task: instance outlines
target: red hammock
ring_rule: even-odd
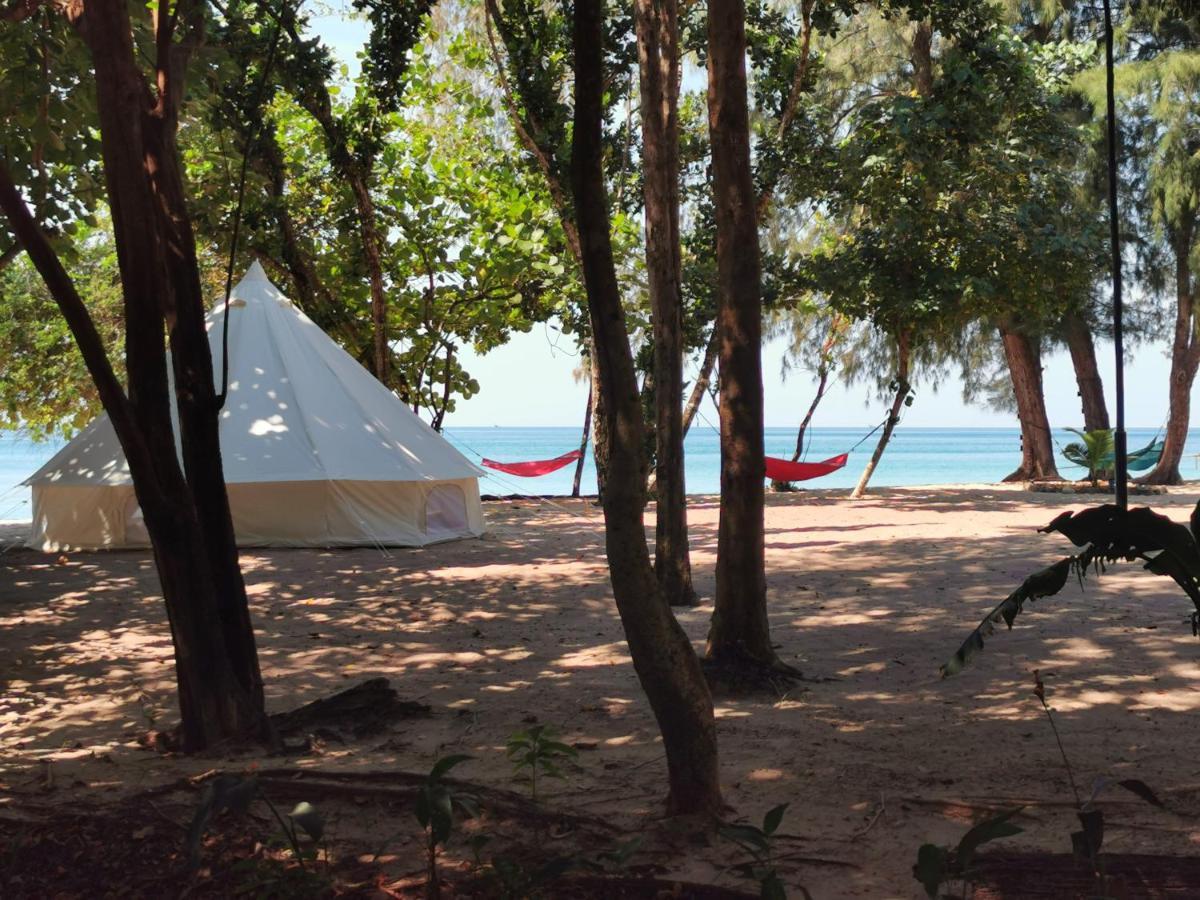
[[[511,463],[504,463],[484,458],[481,464],[486,467],[521,477],[534,477],[543,475],[553,472],[579,460],[583,454],[580,450],[574,450],[553,459]]]
[[[845,466],[848,459],[848,452],[819,462],[810,463],[797,462],[771,457],[765,457],[765,473],[767,478],[780,482],[809,480],[827,475]]]

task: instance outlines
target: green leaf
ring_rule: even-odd
[[[764,818],[762,831],[768,836],[774,834],[781,823],[784,815],[789,805],[788,802],[775,807],[767,812]]]
[[[466,761],[474,759],[471,755],[456,754],[444,757],[436,761],[429,774],[428,780],[433,781],[437,781],[458,765]]]
[[[324,833],[325,820],[322,814],[310,803],[305,801],[297,804],[288,816],[305,831],[312,840],[320,841]]]
[[[978,847],[988,842],[1022,833],[1023,829],[1009,821],[1014,816],[1020,813],[1024,807],[1018,807],[991,819],[986,820],[970,829],[959,842],[955,852],[955,860],[960,870],[967,869]]]
[[[949,876],[949,851],[945,848],[927,842],[919,848],[917,861],[912,870],[914,878],[924,886],[927,894],[930,898],[936,898],[941,885]]]
[[[769,849],[769,842],[766,835],[760,829],[750,825],[734,824],[718,827],[718,833],[722,836],[751,850],[762,851]]]
[[[1159,799],[1151,788],[1144,782],[1138,779],[1125,779],[1116,782],[1117,785],[1133,793],[1148,803],[1160,808],[1166,808],[1165,804]]]

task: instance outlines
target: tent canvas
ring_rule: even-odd
[[[228,311],[222,303],[206,319],[216,376],[220,380],[223,318],[229,314],[229,393],[219,421],[222,458],[239,546],[417,546],[484,533],[477,478],[483,473],[424,422],[288,300],[256,262],[233,291]],[[34,529],[29,543],[47,550],[144,547],[149,545],[126,462],[108,417],[102,414],[24,483],[32,487]]]

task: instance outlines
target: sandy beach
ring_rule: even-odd
[[[806,682],[781,697],[717,697],[723,781],[731,816],[759,821],[766,809],[787,801],[785,876],[821,897],[923,897],[909,871],[921,842],[951,843],[990,810],[1025,805],[1018,822],[1026,831],[1004,847],[1068,853],[1075,824],[1069,787],[1053,734],[1031,689],[1039,669],[1077,779],[1087,790],[1098,776],[1137,777],[1153,787],[1173,811],[1156,810],[1117,790],[1109,796],[1106,850],[1189,855],[1200,842],[1200,765],[1192,762],[1200,683],[1199,644],[1186,621],[1192,606],[1171,582],[1125,565],[1028,608],[1011,633],[997,633],[978,661],[959,677],[941,681],[937,669],[985,613],[1029,573],[1070,552],[1065,539],[1035,532],[1062,509],[1081,508],[1096,498],[1033,494],[1007,486],[885,489],[852,503],[839,490],[768,496],[766,548],[773,633],[783,659],[804,671]],[[630,834],[660,822],[666,772],[656,730],[629,663],[608,585],[600,510],[585,501],[487,503],[487,536],[418,550],[244,551],[243,558],[271,710],[289,709],[371,677],[388,677],[404,698],[431,705],[432,717],[290,762],[301,767],[422,772],[447,752],[471,754],[460,775],[488,786],[514,787],[503,747],[508,735],[534,721],[554,726],[581,751],[566,780],[548,785],[546,804],[603,817]],[[175,721],[170,640],[149,554],[120,552],[52,556],[11,548],[0,556],[0,830],[31,804],[111,801],[123,794],[218,766],[245,767],[265,760],[162,757],[137,745],[137,735]],[[716,498],[694,498],[690,512],[693,563],[702,606],[678,613],[701,651],[711,606],[718,509]],[[659,862],[672,875],[735,886],[733,847],[716,840],[706,847],[658,845]],[[1192,487],[1144,501],[1185,522],[1200,494]],[[22,526],[9,524],[0,537],[12,541]]]

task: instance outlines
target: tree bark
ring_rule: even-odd
[[[708,391],[713,371],[721,348],[719,328],[715,322],[701,365],[684,410],[682,428],[685,437]]]
[[[798,429],[796,444],[792,458],[793,463],[799,461],[804,449],[804,438],[817,409],[827,390],[830,372],[828,368],[820,369],[817,389],[812,401]]]
[[[1169,388],[1169,411],[1163,450],[1159,463],[1139,482],[1147,484],[1177,485],[1183,483],[1180,468],[1190,423],[1190,400],[1192,387],[1200,364],[1200,340],[1196,333],[1195,309],[1190,261],[1193,239],[1193,230],[1191,226],[1177,229],[1172,241],[1176,265],[1176,322],[1173,336]]]
[[[610,579],[635,669],[662,732],[670,783],[668,807],[673,813],[716,813],[722,808],[715,725],[710,694],[689,639],[670,611],[650,564],[643,519],[645,485],[640,476],[643,420],[638,400],[638,388],[612,252],[607,194],[604,182],[602,130],[604,79],[603,65],[604,5],[600,0],[578,0],[573,25],[575,60],[575,100],[571,174],[598,380],[609,435],[608,476],[603,500]]]
[[[1070,313],[1063,319],[1063,334],[1071,356],[1081,401],[1085,431],[1109,430],[1110,423],[1091,330],[1083,318],[1074,313]]]
[[[1040,350],[1036,343],[1025,334],[1002,324],[1000,331],[1018,410],[1022,436],[1022,462],[1020,467],[1005,478],[1005,482],[1056,479],[1060,477],[1056,467],[1051,431],[1045,407]]]
[[[591,339],[590,353],[592,386],[592,427],[593,455],[597,479],[597,503],[603,503],[608,475],[608,467],[610,432],[609,417],[607,413],[605,397],[601,387],[601,374],[597,348],[594,335]],[[580,264],[582,268],[582,258]]]
[[[590,435],[594,404],[593,399],[595,391],[595,383],[589,380],[589,393],[587,401],[580,445],[580,456],[575,470],[571,497],[576,498],[580,497],[582,476],[586,460],[586,453]]]
[[[746,72],[745,6],[742,0],[710,0],[708,19],[708,102],[715,205],[719,350],[720,371],[721,491],[714,612],[708,639],[707,656],[712,662],[777,666],[778,661],[770,639],[766,602],[764,531],[764,477],[763,392],[761,362],[761,270],[750,151]]]
[[[646,254],[654,346],[654,363],[656,531],[655,571],[665,595],[672,606],[688,606],[696,604],[689,555],[681,400],[683,391],[683,362],[679,166],[677,96],[679,61],[677,0],[635,0],[635,19],[639,57]]]
[[[265,177],[270,195],[272,212],[278,226],[279,250],[284,271],[294,287],[296,300],[300,308],[326,332],[336,335],[350,353],[361,357],[361,338],[344,306],[335,300],[313,264],[311,254],[306,248],[291,212],[286,188],[288,175],[274,123],[267,123],[255,148],[259,168]]]
[[[64,315],[95,381],[128,462],[153,548],[173,637],[184,750],[198,750],[230,736],[267,732],[257,658],[232,530],[216,438],[217,409],[193,236],[183,205],[183,189],[175,133],[187,54],[198,35],[194,30],[175,40],[175,25],[197,30],[203,14],[194,3],[181,3],[171,16],[156,17],[156,94],[152,94],[135,58],[127,7],[119,0],[90,0],[67,11],[90,47],[95,73],[102,156],[125,305],[128,397],[121,391],[82,300],[9,179],[0,179],[0,204]],[[181,471],[176,454],[164,330],[170,342],[184,467]]]
[[[910,390],[911,333],[903,329],[897,337],[897,361],[896,392],[881,434],[874,451],[857,484],[850,495],[850,499],[860,499],[865,495],[868,484],[889,443],[895,428],[900,419],[900,414]]]
[[[804,417],[799,425],[795,447],[792,458],[792,462],[798,462],[803,452],[805,436],[817,409],[827,390],[830,372],[829,367],[822,365],[819,370],[817,390]],[[772,488],[776,490],[788,491],[795,490],[790,482],[772,480]]]
[[[914,69],[914,85],[920,97],[928,97],[932,94],[933,84],[932,47],[933,32],[932,25],[927,22],[921,22],[916,25],[913,38],[911,58]]]

